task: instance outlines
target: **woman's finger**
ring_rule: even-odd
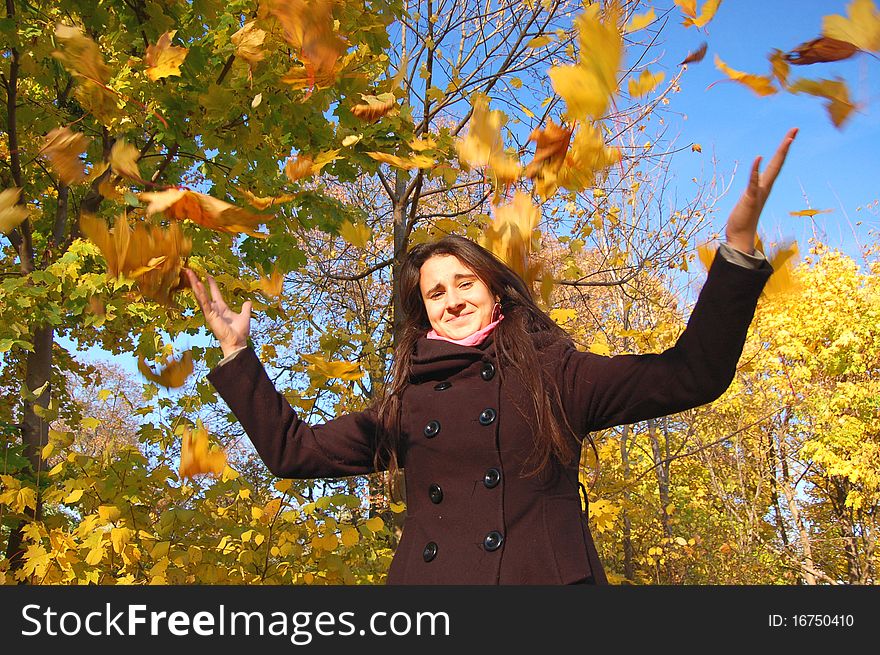
[[[215,279],[209,275],[207,277],[211,292],[212,300],[216,303],[219,310],[222,311],[229,309],[224,300]]]
[[[762,179],[763,184],[768,190],[773,184],[783,165],[790,147],[798,132],[798,128],[792,128],[787,133],[783,140],[767,167]]]
[[[195,272],[189,269],[184,269],[185,273],[190,281],[190,286],[199,305],[203,312],[209,300],[205,291],[205,289]]]

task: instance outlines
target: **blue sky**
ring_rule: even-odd
[[[845,78],[853,100],[863,105],[840,130],[831,123],[820,97],[783,93],[761,98],[744,86],[730,81],[713,65],[716,54],[734,69],[757,74],[769,74],[768,54],[775,48],[787,51],[820,35],[823,15],[846,14],[845,0],[727,0],[703,32],[680,26],[680,11],[674,7],[665,34],[666,61],[677,62],[705,41],[710,46],[703,62],[690,65],[681,82],[682,91],[672,97],[670,107],[682,115],[677,124],[680,144],[700,143],[703,153],[682,152],[672,163],[681,197],[686,194],[690,178],[711,175],[711,157],[716,156],[718,173],[730,174],[738,163],[737,178],[729,194],[718,205],[718,216],[712,226],[719,230],[745,183],[745,177],[754,157],[762,154],[766,162],[789,127],[801,128],[761,219],[759,230],[766,238],[795,238],[804,252],[814,229],[826,243],[858,259],[860,250],[855,244],[878,240],[868,232],[880,228],[880,216],[875,205],[872,213],[864,207],[880,198],[880,115],[877,104],[880,98],[880,63],[876,54],[860,53],[850,60],[806,66],[792,66],[791,77]],[[808,208],[835,210],[831,213],[817,215],[814,219],[791,217],[788,212]]]

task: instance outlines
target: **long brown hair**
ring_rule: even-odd
[[[508,266],[483,247],[461,236],[449,235],[434,242],[415,245],[409,250],[400,270],[400,296],[404,315],[394,352],[391,382],[377,405],[380,426],[375,461],[378,470],[387,469],[393,481],[399,469],[398,455],[401,444],[401,394],[411,377],[413,352],[417,340],[425,335],[431,327],[420,291],[420,268],[430,258],[437,255],[453,255],[476,274],[500,301],[504,318],[494,331],[501,381],[506,374],[514,373],[521,379],[532,402],[537,422],[533,430],[535,448],[528,461],[535,464],[526,475],[535,475],[548,466],[553,457],[566,464],[574,457],[572,431],[564,416],[559,390],[554,379],[541,363],[535,344],[536,338],[547,343],[561,339],[571,342],[570,337],[538,307],[527,284]],[[560,425],[557,415],[565,424]]]

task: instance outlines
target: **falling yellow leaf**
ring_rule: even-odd
[[[774,49],[768,57],[771,65],[772,74],[783,88],[787,88],[790,68],[789,62],[786,59],[785,53],[778,49]]]
[[[252,76],[253,71],[258,63],[264,59],[265,54],[261,48],[264,42],[267,33],[263,30],[255,27],[255,21],[247,21],[245,25],[231,36],[231,40],[235,48],[235,56],[247,62],[249,67],[249,76]]]
[[[137,148],[121,139],[119,139],[114,144],[111,150],[110,157],[110,165],[115,173],[124,177],[137,181],[141,179],[137,162],[140,157],[140,154]]]
[[[348,220],[345,220],[340,227],[340,235],[349,243],[359,248],[364,248],[370,242],[372,235],[370,228],[365,224],[359,222],[355,224]]]
[[[823,17],[822,31],[825,36],[850,43],[862,50],[875,52],[880,50],[880,13],[872,0],[854,0],[847,7],[847,17],[839,15],[831,15]]]
[[[643,70],[637,79],[631,78],[629,81],[629,93],[631,97],[636,98],[646,95],[655,89],[665,78],[665,72],[661,72],[654,74],[647,70]]]
[[[84,235],[97,245],[106,259],[108,274],[114,278],[121,274],[136,280],[138,288],[144,296],[155,300],[166,306],[171,306],[174,293],[183,288],[181,277],[183,262],[190,254],[191,240],[183,235],[178,224],[174,223],[168,229],[137,224],[132,232],[125,215],[118,216],[111,233],[103,219],[83,213],[80,219],[80,227]]]
[[[701,153],[702,151],[701,145],[697,143],[693,143],[691,147],[692,152],[696,152]]]
[[[799,79],[789,86],[788,90],[793,93],[803,93],[824,98],[828,101],[825,106],[831,120],[836,127],[840,128],[856,108],[850,99],[848,88],[843,80],[839,79],[834,80],[820,79],[822,80]]]
[[[384,116],[395,113],[396,107],[396,100],[393,93],[384,93],[377,96],[371,95],[361,95],[364,103],[353,106],[351,110],[352,114],[364,121],[370,123],[374,122]]]
[[[455,146],[460,160],[466,166],[472,168],[487,166],[491,157],[499,155],[504,152],[504,145],[500,130],[506,122],[507,118],[501,110],[489,110],[489,99],[485,96],[479,95],[474,98],[472,105],[472,115],[468,125],[468,132],[465,137],[457,140]]]
[[[258,287],[265,296],[270,297],[280,297],[283,288],[284,280],[284,275],[276,269],[268,276],[263,275],[261,269],[261,276],[258,283]]]
[[[55,29],[55,36],[59,49],[51,52],[78,81],[74,91],[76,97],[86,110],[91,112],[106,125],[118,114],[117,95],[107,86],[112,73],[105,63],[97,44],[82,33],[80,29],[73,26],[58,24]]]
[[[313,159],[307,155],[300,154],[296,157],[292,157],[287,160],[284,170],[287,178],[293,182],[301,180],[311,176],[315,172]]]
[[[822,210],[814,209],[804,209],[806,210],[792,211],[788,213],[792,216],[801,217],[813,217],[818,214],[829,213],[833,212],[833,209],[826,209]]]
[[[25,206],[18,204],[21,192],[20,188],[14,187],[0,191],[0,233],[7,234],[17,227],[28,217],[29,213]]]
[[[251,206],[259,210],[264,210],[275,205],[285,203],[296,199],[297,195],[285,194],[279,196],[269,197],[256,196],[256,195],[245,189],[239,189]]]
[[[167,358],[159,373],[155,373],[147,364],[143,357],[139,357],[138,362],[138,369],[147,379],[165,388],[177,388],[183,385],[193,370],[192,352],[189,350],[183,353],[180,360],[175,360],[171,357]]]
[[[541,214],[540,209],[534,205],[529,195],[518,190],[509,204],[494,207],[494,217],[492,223],[486,227],[481,240],[481,245],[496,255],[525,280],[529,285],[538,278],[540,267],[529,260],[536,244],[535,231],[539,223]]]
[[[566,102],[568,118],[572,121],[589,118],[598,119],[605,113],[611,98],[617,92],[617,74],[622,62],[623,52],[623,41],[617,27],[619,12],[616,4],[608,5],[601,16],[598,3],[589,6],[575,21],[578,29],[580,50],[578,63],[574,65],[550,67],[549,74],[554,89]]]
[[[797,286],[793,273],[794,268],[799,256],[798,245],[796,241],[786,242],[768,252],[764,250],[759,238],[755,247],[764,253],[774,271],[768,280],[764,288],[764,295],[774,295],[796,290]]]
[[[307,369],[310,376],[316,384],[320,384],[330,379],[339,379],[347,381],[359,380],[363,376],[360,366],[357,362],[335,361],[327,361],[319,354],[302,355],[302,358],[310,364]]]
[[[270,11],[278,20],[282,27],[285,40],[299,51],[299,57],[303,64],[305,79],[319,86],[332,85],[338,69],[338,61],[347,46],[346,42],[335,30],[335,21],[332,13],[334,4],[333,0],[272,0]],[[287,83],[295,83],[295,77],[292,70],[282,79]]]
[[[731,80],[744,84],[760,96],[765,96],[777,93],[778,89],[774,86],[772,81],[769,77],[759,75],[749,74],[733,69],[728,66],[716,55],[715,60],[716,67],[728,76]]]
[[[201,420],[198,420],[195,428],[185,427],[182,437],[181,454],[179,469],[180,478],[192,478],[197,475],[208,474],[215,476],[221,475],[226,467],[227,457],[224,451],[216,447],[212,448],[209,442],[208,430],[203,426]]]
[[[376,161],[394,166],[398,168],[407,169],[421,168],[422,169],[431,168],[435,162],[433,158],[423,155],[414,155],[410,157],[402,157],[380,152],[367,152],[366,154]]]
[[[66,127],[52,129],[47,135],[40,153],[48,159],[52,169],[64,183],[70,185],[84,180],[86,176],[84,163],[81,158],[88,146],[90,139],[83,134],[74,132]]]
[[[698,28],[705,27],[714,17],[721,3],[721,0],[708,0],[703,4],[698,16],[696,8],[696,0],[674,0],[676,5],[680,6],[683,12],[687,16],[682,24],[686,27],[694,26]]]
[[[716,255],[717,248],[712,246],[708,243],[697,245],[697,254],[701,263],[707,271],[710,269]]]
[[[273,215],[258,215],[208,195],[178,188],[173,188],[164,191],[140,193],[140,198],[148,203],[146,210],[147,216],[162,212],[170,219],[181,220],[187,219],[210,229],[231,234],[244,233],[254,237],[267,238],[268,234],[256,231],[256,227],[272,219]]]
[[[583,123],[575,134],[564,164],[559,171],[557,181],[558,185],[571,191],[578,192],[594,185],[599,175],[604,173],[608,168],[622,159],[621,150],[615,147],[607,147],[598,128],[593,123]]]
[[[152,81],[171,76],[180,76],[180,68],[188,53],[188,48],[172,46],[171,41],[177,31],[170,31],[162,34],[156,44],[148,46],[145,59],[147,66],[146,73],[148,78]]]
[[[632,17],[625,27],[625,33],[631,33],[642,29],[652,23],[656,20],[656,15],[653,7],[643,14],[632,15]]]

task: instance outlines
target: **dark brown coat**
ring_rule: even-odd
[[[606,583],[606,578],[581,508],[576,461],[567,467],[559,465],[534,478],[520,475],[533,446],[531,404],[517,378],[500,374],[492,337],[478,347],[459,346],[445,341],[420,339],[414,358],[414,378],[402,397],[407,514],[403,535],[387,577],[390,584],[529,584]],[[592,431],[670,414],[710,402],[723,393],[732,380],[758,298],[772,270],[766,263],[754,271],[719,257],[715,259],[686,328],[674,347],[660,354],[603,357],[557,342],[541,346],[542,360],[556,378],[568,422],[580,437]],[[270,471],[279,477],[300,478],[340,477],[372,472],[376,416],[371,411],[345,415],[314,428],[302,422],[274,386],[251,348],[209,373],[209,379],[244,427]]]

